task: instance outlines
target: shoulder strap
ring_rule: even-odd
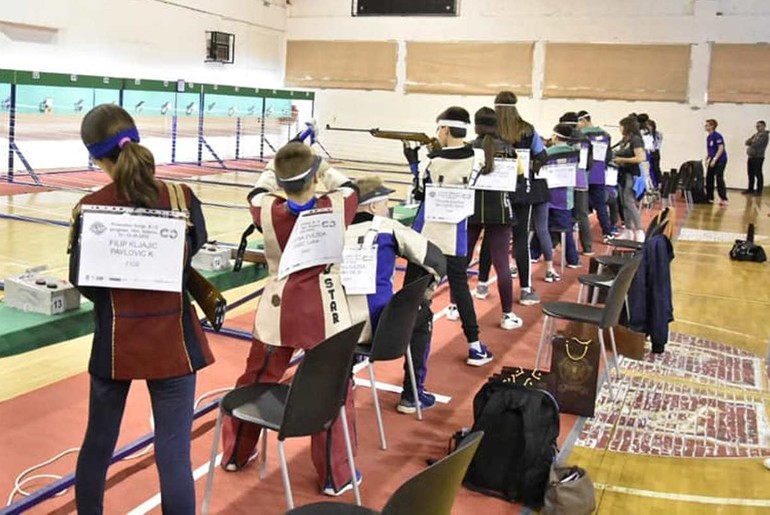
[[[186,199],[183,191],[181,185],[176,183],[170,182],[164,182],[168,189],[169,193],[170,201],[172,210],[186,210]]]
[[[182,211],[187,213],[187,226],[192,227],[192,220],[191,220],[188,212],[185,194],[181,184],[170,182],[164,182],[169,192],[169,194],[171,209],[175,211]]]

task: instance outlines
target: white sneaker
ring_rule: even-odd
[[[447,307],[446,312],[446,318],[451,321],[456,321],[460,319],[460,317],[458,309],[456,305],[452,304],[451,304]]]
[[[486,299],[489,295],[488,284],[479,282],[474,290],[471,291],[473,296],[479,299]]]
[[[500,327],[505,330],[511,330],[522,327],[523,323],[522,319],[513,313],[504,313],[501,320]]]
[[[769,458],[764,461],[764,465],[769,471],[770,469],[770,458]]]

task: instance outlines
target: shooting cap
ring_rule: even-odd
[[[387,200],[389,195],[396,191],[385,186],[381,178],[377,176],[359,178],[356,183],[359,189],[359,206],[367,205],[378,201]]]

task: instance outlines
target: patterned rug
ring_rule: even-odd
[[[770,457],[770,427],[767,408],[770,404],[767,364],[765,358],[722,344],[673,332],[664,354],[647,356],[642,362],[623,358],[620,364],[622,378],[614,382],[617,399],[612,401],[606,383],[600,390],[595,417],[587,420],[575,446],[648,456],[675,457],[735,457],[749,458]]]

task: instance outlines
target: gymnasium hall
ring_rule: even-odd
[[[770,242],[770,209],[763,174],[770,110],[770,2],[763,0],[594,0],[580,4],[549,0],[23,0],[0,8],[0,499],[0,514],[301,514],[324,513],[459,514],[744,515],[770,512],[770,284],[763,246]]]

